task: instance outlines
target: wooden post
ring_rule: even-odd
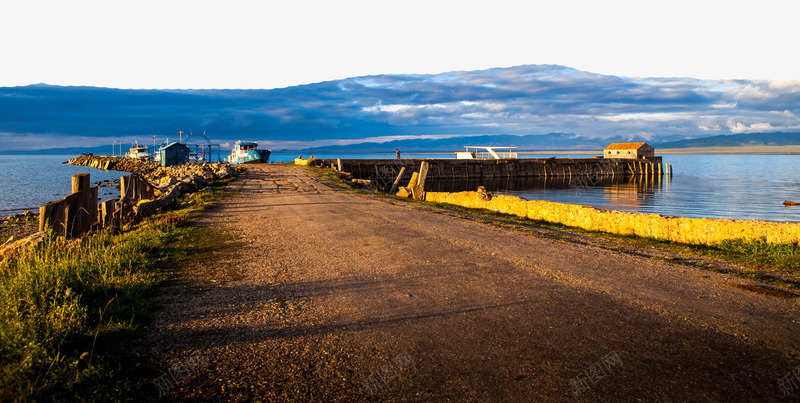
[[[413,171],[412,176],[407,186],[408,189],[413,191],[414,187],[416,187],[416,183],[417,185],[419,175],[418,172],[414,172]]]
[[[141,188],[141,181],[139,175],[135,173],[132,173],[130,183],[131,189],[129,197],[132,201],[136,202],[142,199]]]
[[[338,171],[342,171],[342,165],[341,158],[337,158],[337,163]]]
[[[401,168],[398,175],[395,180],[389,192],[390,195],[394,195],[398,190],[399,188],[400,182],[404,174],[406,169],[405,167],[401,167]]]
[[[72,175],[71,189],[73,194],[78,195],[71,199],[70,209],[71,209],[69,225],[72,230],[67,236],[78,236],[86,231],[91,224],[90,210],[92,205],[90,195],[90,174],[86,173]],[[71,204],[76,202],[77,205]]]
[[[43,232],[50,228],[55,232],[62,232],[61,223],[57,221],[58,210],[61,209],[63,212],[63,200],[59,200],[40,206],[39,211],[39,231]]]
[[[427,162],[423,161],[420,168],[420,172],[418,176],[416,186],[412,189],[414,198],[417,200],[424,200],[424,193],[425,193],[424,189],[425,183],[429,168],[429,164]]]
[[[107,228],[113,225],[114,214],[116,210],[116,199],[108,199],[110,200],[103,201],[101,205],[101,212],[102,222],[101,224],[103,228]]]
[[[99,223],[98,214],[98,204],[99,188],[95,186],[90,188],[89,202],[88,213],[88,221],[87,226],[85,229],[86,232],[91,231],[93,226]]]
[[[64,211],[64,224],[65,230],[63,235],[67,237],[75,237],[80,234],[80,230],[78,218],[82,209],[82,201],[80,193],[72,193],[64,198],[64,202],[65,206]]]
[[[424,186],[427,176],[429,169],[429,163],[424,161],[421,164],[420,170],[420,174],[418,178],[418,185],[423,186]]]
[[[120,177],[120,196],[121,200],[123,200],[129,197],[128,193],[129,191],[129,183],[131,179],[131,175],[124,175]]]

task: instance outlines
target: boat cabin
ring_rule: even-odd
[[[255,142],[241,141],[237,141],[234,146],[234,150],[243,150],[241,151],[256,150],[258,146],[259,145]]]
[[[466,151],[460,151],[456,152],[456,159],[517,159],[517,153],[512,150],[518,147],[488,146],[465,146]]]
[[[127,157],[134,159],[144,160],[149,158],[149,154],[147,146],[139,145],[137,143],[129,149]]]

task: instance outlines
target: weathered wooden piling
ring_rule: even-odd
[[[429,169],[429,163],[425,161],[422,161],[420,171],[416,185],[412,188],[413,194],[414,199],[419,200],[424,200],[425,186],[426,179],[428,175]]]
[[[44,231],[50,228],[56,233],[68,237],[78,237],[90,231],[97,221],[97,201],[98,189],[90,186],[90,174],[77,174],[72,177],[72,193],[61,200],[48,203],[40,207],[39,230]]]
[[[391,190],[390,188],[389,194],[393,195],[394,194],[398,191],[402,178],[406,170],[406,168],[405,167],[401,167],[401,169],[393,184]]]
[[[111,199],[101,202],[101,220],[100,225],[104,228],[112,227],[114,224],[113,220],[116,209],[116,199]]]

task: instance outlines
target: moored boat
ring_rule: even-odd
[[[231,153],[227,158],[227,162],[233,164],[260,163],[265,163],[269,161],[269,157],[271,153],[271,150],[265,149],[258,149],[258,146],[256,142],[248,141],[237,141]]]
[[[148,147],[140,145],[136,144],[130,148],[126,156],[133,159],[137,159],[141,160],[149,158]]]

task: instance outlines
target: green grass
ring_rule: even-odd
[[[190,207],[152,217],[131,230],[120,235],[100,234],[78,240],[68,240],[50,235],[39,247],[12,258],[0,270],[0,400],[130,400],[147,390],[146,371],[141,358],[132,353],[129,347],[155,307],[152,301],[160,285],[175,278],[174,263],[192,251],[192,244],[202,238],[214,239],[210,234],[191,225],[191,220],[202,211],[213,207],[213,201],[220,196],[220,188],[225,186],[226,182],[212,184],[208,191],[193,194],[184,200]]]

